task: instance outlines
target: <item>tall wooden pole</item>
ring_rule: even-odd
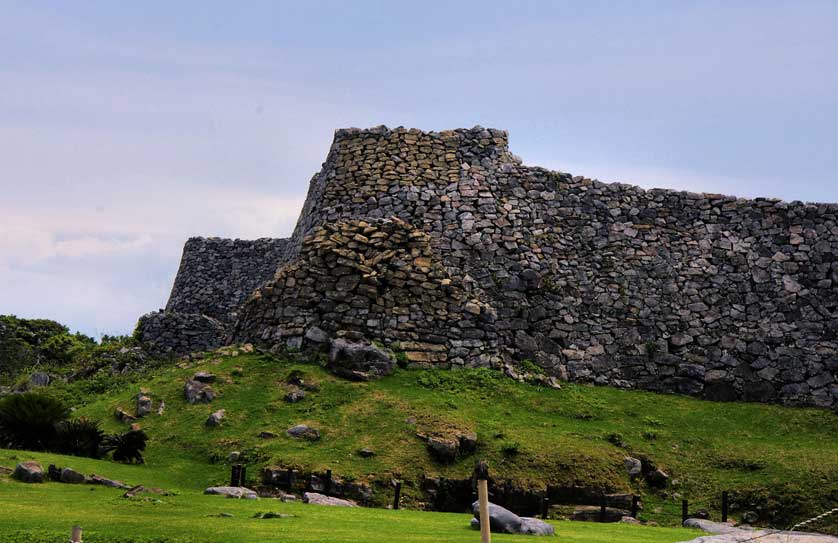
[[[71,533],[71,540],[70,538],[71,543],[82,543],[82,528],[78,526],[73,526]]]
[[[479,515],[481,535],[481,543],[491,543],[491,537],[488,492],[488,465],[483,461],[479,461],[475,469],[475,473],[477,481],[477,485],[479,506]]]

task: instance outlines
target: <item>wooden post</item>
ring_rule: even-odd
[[[235,487],[242,486],[240,485],[241,479],[241,465],[237,464],[231,465],[231,473],[230,486]]]
[[[82,528],[78,526],[73,526],[71,533],[70,543],[82,543]]]
[[[722,512],[721,514],[722,516],[721,520],[723,523],[728,521],[728,499],[729,498],[728,491],[722,491]]]
[[[549,503],[550,501],[548,497],[544,496],[542,499],[541,509],[542,519],[547,519],[549,515]]]
[[[639,498],[637,495],[633,495],[632,498],[631,513],[631,517],[637,519],[639,510]]]
[[[685,498],[683,501],[682,499],[682,525],[688,518],[688,502]]]
[[[481,543],[491,543],[491,537],[488,492],[488,481],[489,475],[488,470],[488,466],[483,460],[476,464],[475,473],[477,484],[479,507],[479,515],[481,535]]]
[[[402,482],[398,480],[395,485],[395,489],[393,507],[394,510],[398,510],[400,503],[400,497]]]
[[[241,465],[240,468],[240,482],[239,486],[246,486],[246,479],[247,481],[246,472],[246,465]]]
[[[288,492],[292,492],[293,488],[294,478],[294,473],[292,468],[288,468],[287,471],[287,478]]]
[[[332,470],[327,468],[326,473],[324,487],[324,494],[328,496],[330,494],[332,485]]]
[[[606,499],[605,494],[601,494],[600,515],[600,522],[605,522],[606,518]]]

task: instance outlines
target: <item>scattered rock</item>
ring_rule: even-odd
[[[123,409],[118,406],[115,410],[114,415],[117,420],[121,422],[128,422],[135,421],[137,418],[130,414]]]
[[[210,487],[204,490],[204,494],[213,495],[221,495],[229,498],[259,500],[258,494],[254,491],[245,487],[217,486],[219,487]]]
[[[237,451],[233,451],[228,454],[228,456],[227,461],[230,463],[234,463],[239,461],[241,457],[241,452]]]
[[[193,404],[201,402],[206,403],[210,403],[214,398],[214,392],[211,386],[205,383],[192,379],[188,379],[184,386],[184,395],[187,402]]]
[[[204,371],[199,371],[193,375],[192,380],[207,384],[214,383],[217,379],[217,375]]]
[[[142,417],[152,412],[152,399],[146,395],[140,393],[137,398],[136,413],[137,418]]]
[[[308,504],[343,507],[357,507],[356,503],[350,500],[343,499],[327,496],[319,493],[311,492],[307,492],[303,494],[303,502]]]
[[[272,439],[278,437],[278,434],[268,431],[263,431],[258,434],[258,438],[265,439]]]
[[[645,475],[645,478],[648,485],[653,488],[665,488],[669,480],[669,475],[658,467]]]
[[[70,484],[82,484],[86,482],[85,476],[82,474],[70,468],[62,468],[60,474],[60,482]]]
[[[429,451],[436,460],[443,463],[451,463],[457,458],[459,451],[459,440],[454,438],[449,438],[434,436],[427,436],[425,440]]]
[[[349,379],[365,381],[385,376],[392,374],[396,366],[395,361],[388,351],[368,343],[352,342],[342,338],[338,338],[332,341],[329,353],[329,369],[335,374]]]
[[[306,397],[306,392],[296,387],[292,387],[286,394],[284,398],[286,402],[291,403],[297,403],[302,400]]]
[[[162,416],[164,414],[165,408],[165,402],[162,400],[161,400],[157,410],[157,414],[158,416]]]
[[[292,427],[287,430],[287,434],[292,437],[300,439],[304,439],[310,441],[314,441],[319,440],[321,436],[320,432],[316,429],[304,424],[299,424]]]
[[[539,519],[525,517],[521,517],[502,507],[489,502],[489,515],[490,531],[497,533],[517,534],[530,535],[544,535],[551,536],[555,534],[553,526]],[[479,502],[475,501],[472,506],[472,512],[475,518],[472,519],[471,526],[479,530],[481,521],[479,507]]]
[[[296,515],[274,512],[258,512],[252,516],[253,518],[262,519],[275,519],[294,518]]]
[[[629,477],[633,479],[641,475],[642,471],[642,463],[639,459],[631,457],[624,457],[624,464]]]
[[[363,458],[370,458],[374,456],[375,456],[375,452],[368,448],[363,448],[358,451],[359,456]]]
[[[29,385],[34,388],[41,387],[45,387],[49,385],[51,380],[49,375],[47,373],[38,371],[31,374],[29,378]]]
[[[44,472],[42,467],[37,461],[28,461],[17,464],[12,477],[24,483],[40,483],[44,482]]]
[[[128,490],[132,487],[120,481],[110,479],[93,474],[88,478],[87,482],[91,484],[105,486],[113,488],[124,489]]]
[[[741,516],[741,522],[745,524],[753,524],[759,521],[759,514],[752,510],[748,510],[743,512]]]
[[[206,420],[205,425],[209,427],[216,427],[220,425],[223,418],[224,418],[226,410],[222,409],[211,414]]]

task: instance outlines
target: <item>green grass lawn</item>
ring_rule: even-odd
[[[488,460],[494,478],[526,488],[542,489],[547,485],[571,485],[641,494],[646,505],[640,517],[673,526],[679,522],[681,496],[718,516],[721,490],[732,491],[734,511],[754,507],[783,512],[788,518],[774,518],[777,524],[802,519],[833,506],[838,497],[838,416],[828,411],[755,404],[708,402],[680,396],[568,384],[561,390],[544,389],[512,381],[488,370],[432,371],[399,371],[393,376],[370,383],[354,383],[334,377],[315,364],[300,363],[258,354],[215,355],[185,364],[160,366],[143,373],[111,377],[107,371],[86,380],[48,386],[48,391],[77,407],[75,414],[102,420],[106,431],[124,431],[128,426],[113,419],[116,406],[132,412],[136,395],[143,386],[157,402],[163,398],[168,406],[162,417],[152,413],[140,422],[150,437],[145,467],[126,467],[113,464],[110,475],[125,472],[127,482],[148,484],[194,492],[228,480],[227,454],[235,450],[247,454],[251,480],[264,465],[334,472],[336,477],[380,484],[376,501],[380,506],[391,501],[390,479],[404,479],[403,497],[406,509],[419,508],[423,498],[415,482],[424,477],[469,478],[476,459]],[[448,432],[459,429],[477,432],[478,451],[447,466],[434,462],[417,436],[418,432]],[[627,455],[650,457],[677,483],[663,492],[654,492],[627,476],[621,460]],[[218,374],[217,397],[211,404],[188,405],[183,398],[183,381],[200,369]],[[321,387],[298,404],[284,402],[286,377],[296,369]],[[308,423],[323,432],[317,442],[297,441],[285,435],[286,428],[298,423]],[[224,408],[227,416],[220,428],[206,429],[203,422],[211,412]],[[247,521],[279,530],[280,520]],[[403,515],[397,518],[412,519],[411,513],[366,512],[362,515]],[[366,460],[356,453],[365,446],[377,454]],[[262,430],[279,434],[275,439],[259,439]]]
[[[7,543],[52,543],[66,540],[72,526],[78,524],[85,529],[84,541],[88,543],[217,543],[326,542],[332,543],[385,542],[479,542],[479,534],[469,528],[470,515],[382,509],[349,509],[315,506],[264,499],[257,501],[235,500],[203,495],[190,486],[185,488],[176,486],[184,480],[180,474],[164,472],[148,466],[124,466],[108,462],[45,454],[0,450],[0,465],[7,465],[23,459],[37,459],[45,465],[51,463],[123,479],[127,482],[157,485],[174,492],[173,496],[144,495],[130,499],[122,498],[123,491],[95,486],[53,483],[23,484],[0,476],[0,541]],[[697,532],[684,529],[567,522],[554,522],[561,542],[612,543],[668,543],[687,540],[699,536]],[[254,513],[268,511],[295,515],[284,519],[254,519]],[[493,541],[529,541],[529,536],[494,535]],[[231,518],[216,517],[221,512],[232,514]]]

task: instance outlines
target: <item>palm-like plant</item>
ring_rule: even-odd
[[[103,443],[103,452],[113,452],[113,460],[120,462],[133,463],[131,462],[144,463],[141,452],[145,450],[148,438],[147,434],[142,430],[133,430],[123,434],[111,435],[106,436]]]
[[[59,422],[56,426],[54,445],[51,450],[64,454],[94,458],[101,458],[104,453],[102,447],[105,434],[99,427],[99,422],[84,418],[71,420]]]
[[[66,421],[70,413],[69,409],[59,401],[43,394],[32,392],[11,395],[0,399],[0,446],[11,448],[40,451],[48,449],[54,442],[56,434],[56,426],[60,423]]]

